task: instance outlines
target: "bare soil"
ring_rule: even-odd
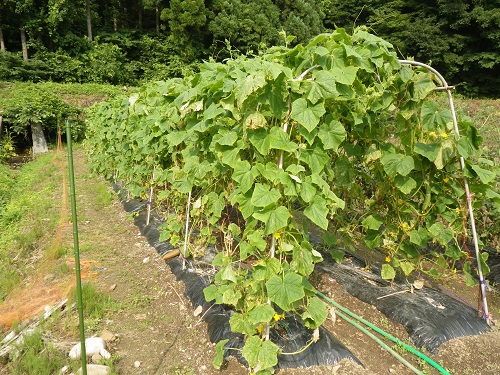
[[[109,195],[114,194],[106,181],[91,175],[82,152],[77,150],[74,157],[75,165],[80,247],[82,261],[90,262],[88,275],[99,290],[108,295],[122,307],[108,313],[88,334],[98,335],[103,331],[110,331],[114,336],[108,343],[108,349],[114,357],[115,367],[119,374],[130,375],[183,375],[248,374],[248,370],[233,358],[222,371],[214,369],[212,363],[215,353],[215,345],[208,340],[206,323],[196,316],[190,302],[184,296],[184,284],[176,279],[162,259],[140,234],[130,214],[126,213],[116,196],[106,202],[96,202],[96,190],[109,189]],[[338,318],[335,323],[329,319],[325,326],[340,339],[365,366],[360,366],[346,359],[336,365],[284,370],[280,370],[278,374],[358,375],[407,374],[412,373],[372,340],[345,321]],[[424,353],[446,368],[451,374],[470,375],[489,375],[500,374],[500,330],[494,326],[492,331],[482,335],[451,340],[440,347],[437,354]],[[392,322],[374,308],[349,295],[340,285],[327,275],[323,275],[318,282],[321,290],[342,305],[407,343],[408,335],[402,326]],[[458,278],[443,281],[452,291],[471,304],[476,304],[477,290],[465,287]],[[403,353],[404,357],[425,374],[439,373],[410,353]],[[500,313],[500,303],[497,292],[489,292],[490,309],[494,318]],[[65,241],[71,241],[71,231],[67,228]],[[68,333],[68,341],[78,339],[73,333]],[[57,278],[50,283],[58,282]]]

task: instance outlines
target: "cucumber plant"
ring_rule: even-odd
[[[309,44],[292,47],[275,47],[258,56],[238,56],[221,63],[209,61],[202,64],[197,74],[146,85],[129,98],[116,99],[93,107],[88,114],[87,149],[97,172],[118,176],[133,194],[144,196],[151,186],[150,172],[155,168],[154,190],[167,218],[161,237],[179,246],[184,228],[182,224],[187,197],[192,196],[191,229],[219,249],[212,263],[218,270],[211,285],[204,290],[206,299],[232,307],[231,330],[246,335],[242,354],[254,374],[271,374],[281,349],[267,338],[269,328],[278,324],[286,312],[298,313],[311,331],[317,329],[327,317],[327,308],[315,294],[309,278],[323,256],[311,244],[309,230],[322,231],[326,245],[345,244],[360,236],[367,246],[387,253],[381,276],[391,280],[398,271],[407,276],[416,268],[435,276],[445,264],[468,260],[468,254],[460,248],[458,238],[464,235],[465,201],[461,170],[457,162],[459,156],[466,158],[466,173],[475,194],[499,202],[500,196],[490,186],[495,174],[473,162],[482,139],[468,119],[460,119],[461,138],[454,135],[449,111],[439,108],[434,100],[436,84],[431,73],[401,65],[389,43],[359,27],[351,36],[342,29],[315,37]],[[243,221],[222,219],[226,207],[234,207]],[[217,367],[222,363],[224,341],[218,344]],[[333,250],[332,255],[340,261],[340,252]],[[424,259],[434,266],[424,268]]]

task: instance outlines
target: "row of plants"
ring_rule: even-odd
[[[260,56],[230,58],[223,63],[205,62],[197,74],[146,85],[126,99],[111,100],[95,106],[88,112],[86,147],[96,172],[122,180],[133,195],[145,197],[152,186],[155,204],[166,214],[161,237],[178,247],[183,243],[185,214],[189,215],[191,233],[199,233],[187,249],[195,257],[205,245],[216,244],[219,250],[212,263],[218,270],[212,285],[205,289],[205,298],[235,308],[230,321],[232,331],[244,334],[246,338],[242,353],[254,374],[269,374],[277,363],[280,348],[266,338],[268,329],[278,324],[284,315],[291,312],[299,314],[309,329],[316,330],[327,318],[327,308],[317,296],[309,280],[316,263],[323,261],[321,253],[310,244],[310,230],[323,233],[324,246],[338,262],[343,257],[342,247],[361,245],[355,238],[362,238],[363,246],[383,252],[387,260],[382,266],[382,277],[393,280],[397,273],[408,277],[415,269],[437,277],[446,269],[453,270],[460,264],[468,279],[473,280],[470,256],[461,246],[460,239],[467,237],[467,212],[463,178],[468,177],[475,207],[479,209],[486,200],[492,201],[498,211],[500,196],[493,188],[495,176],[490,161],[480,155],[481,137],[469,119],[462,117],[459,121],[461,136],[455,136],[450,112],[437,104],[436,81],[431,73],[401,65],[389,43],[359,27],[351,36],[342,29],[319,35],[306,45],[272,48]],[[242,220],[225,221],[221,219],[227,207],[236,207]],[[223,341],[218,344],[219,354],[214,363],[221,366]],[[463,174],[457,161],[460,156],[466,159]],[[191,210],[185,213],[189,195]]]

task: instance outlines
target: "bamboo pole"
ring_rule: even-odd
[[[74,178],[73,158],[72,149],[71,130],[69,121],[66,119],[66,134],[67,138],[68,160],[69,169],[70,191],[71,210],[72,215],[75,262],[75,267],[77,290],[77,303],[79,320],[81,351],[82,371],[82,375],[87,375],[86,357],[85,338],[83,310],[82,293],[81,276],[80,265],[79,250],[78,231],[76,205],[76,200]]]

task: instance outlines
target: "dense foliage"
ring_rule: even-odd
[[[466,95],[499,97],[500,29],[500,0],[460,0],[446,1],[392,0],[388,1],[374,0],[210,0],[125,0],[117,2],[90,0],[0,0],[0,79],[41,81],[52,80],[59,82],[95,82],[131,85],[150,80],[182,76],[184,67],[214,56],[221,60],[235,53],[259,52],[265,47],[289,43],[279,33],[296,37],[292,43],[304,43],[318,33],[340,27],[350,30],[355,26],[366,25],[376,34],[394,44],[401,58],[411,57],[424,62],[430,62]]]
[[[341,260],[342,253],[337,249],[361,238],[366,246],[386,253],[381,276],[391,280],[399,273],[406,277],[415,269],[433,276],[461,265],[468,280],[472,280],[470,256],[460,245],[460,239],[468,235],[464,225],[467,213],[462,171],[457,161],[460,155],[466,159],[466,175],[469,179],[476,204],[485,199],[500,203],[500,196],[490,187],[495,175],[477,160],[481,139],[472,123],[465,118],[460,119],[461,137],[454,134],[449,110],[443,109],[434,101],[436,85],[432,73],[401,65],[389,43],[359,28],[349,36],[342,28],[330,34],[321,34],[305,45],[275,48],[260,56],[230,58],[223,63],[205,62],[197,74],[142,86],[139,92],[124,100],[108,101],[93,108],[89,115],[86,145],[96,171],[119,178],[133,194],[145,196],[152,185],[155,191],[154,202],[167,215],[161,237],[178,247],[183,243],[186,202],[191,196],[189,256],[198,257],[210,243],[219,250],[212,263],[218,270],[212,285],[205,289],[205,298],[236,309],[230,320],[232,330],[247,335],[242,354],[256,374],[269,374],[281,349],[265,339],[267,327],[281,324],[282,312],[296,311],[313,331],[326,319],[327,309],[316,296],[308,279],[322,256],[311,243],[310,233],[322,234],[325,248],[330,248],[332,257]],[[240,219],[228,221],[222,216],[228,207],[238,208]],[[224,343],[218,345],[220,355]]]
[[[30,126],[37,123],[41,125],[46,137],[53,141],[56,137],[58,127],[64,119],[70,118],[75,122],[71,132],[75,140],[81,140],[84,134],[84,123],[81,114],[82,109],[107,98],[123,94],[123,89],[109,85],[91,84],[60,84],[48,82],[35,84],[25,83],[16,83],[0,82],[0,113],[2,117],[2,132],[0,136],[0,161],[4,160],[13,155],[15,148],[20,146],[20,140],[27,139],[30,132]],[[64,125],[62,131],[64,135]]]

